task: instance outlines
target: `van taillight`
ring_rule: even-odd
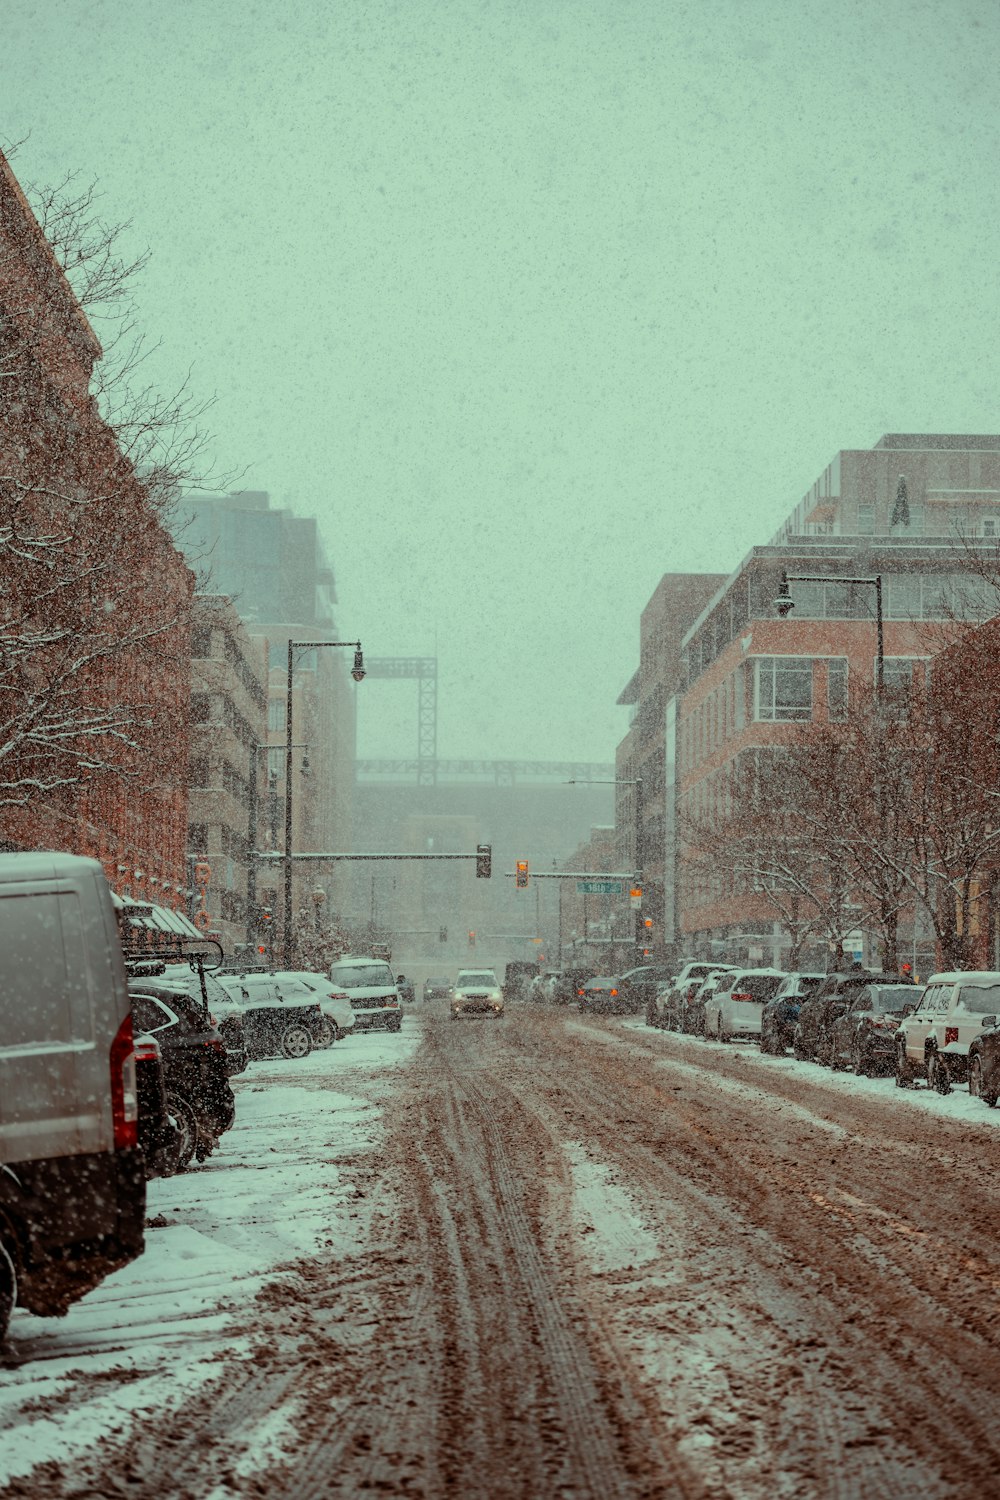
[[[134,1148],[138,1145],[137,1129],[138,1107],[135,1054],[131,1014],[121,1024],[110,1049],[110,1074],[113,1124],[113,1142],[115,1150]]]
[[[730,995],[731,1000],[739,1002],[752,1002],[754,997],[751,993],[735,992]]]

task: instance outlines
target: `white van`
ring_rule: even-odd
[[[56,853],[0,853],[0,1342],[4,1337],[15,1303],[38,1315],[56,1316],[110,1273],[142,1253],[145,1212],[145,1174],[137,1133],[138,1107],[131,1010],[112,895],[97,861]]]

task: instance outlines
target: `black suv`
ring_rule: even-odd
[[[135,978],[128,981],[135,1033],[152,1035],[160,1046],[168,1108],[181,1130],[177,1168],[183,1171],[194,1157],[203,1161],[215,1148],[222,1134],[235,1122],[235,1099],[229,1081],[229,1065],[225,1046],[200,995],[196,997],[181,988],[152,979]]]
[[[860,989],[873,984],[898,986],[907,982],[900,974],[865,969],[859,968],[828,974],[816,990],[802,1001],[793,1037],[793,1050],[795,1057],[801,1060],[817,1061],[831,1067],[834,1060],[832,1029],[834,1022],[844,1014]]]

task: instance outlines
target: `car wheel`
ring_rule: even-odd
[[[927,1079],[928,1087],[932,1088],[942,1096],[948,1095],[951,1091],[951,1081],[947,1063],[936,1051],[932,1051],[928,1054],[927,1063]]]
[[[313,1040],[315,1047],[325,1050],[339,1039],[339,1030],[335,1023],[331,1022],[328,1017],[323,1017],[322,1021]]]
[[[293,1023],[285,1028],[281,1036],[280,1043],[281,1055],[290,1060],[298,1060],[308,1056],[312,1049],[312,1039],[307,1028],[299,1023]]]
[[[401,1018],[396,1018],[395,1021],[389,1023],[387,1030],[394,1033],[400,1032],[401,1028]]]
[[[851,1047],[851,1065],[855,1074],[859,1076],[870,1076],[870,1069],[868,1064],[862,1055],[860,1045],[856,1040]]]
[[[17,1302],[17,1276],[14,1261],[4,1243],[0,1240],[0,1345],[4,1343],[12,1313]]]
[[[984,1085],[982,1059],[980,1055],[974,1054],[969,1061],[969,1096],[979,1098],[990,1107],[995,1107],[998,1100],[998,1094],[987,1090]]]
[[[906,1055],[905,1046],[897,1044],[896,1055],[896,1065],[895,1076],[896,1086],[900,1088],[907,1088],[912,1087],[914,1080],[914,1074],[912,1066]]]
[[[196,1115],[190,1103],[179,1094],[168,1091],[166,1097],[168,1111],[174,1118],[178,1127],[178,1137],[176,1151],[176,1171],[181,1172],[186,1170],[194,1156],[198,1142],[198,1127]]]

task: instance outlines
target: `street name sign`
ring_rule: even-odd
[[[623,887],[621,880],[607,879],[581,879],[576,881],[577,894],[596,895],[621,896]]]

